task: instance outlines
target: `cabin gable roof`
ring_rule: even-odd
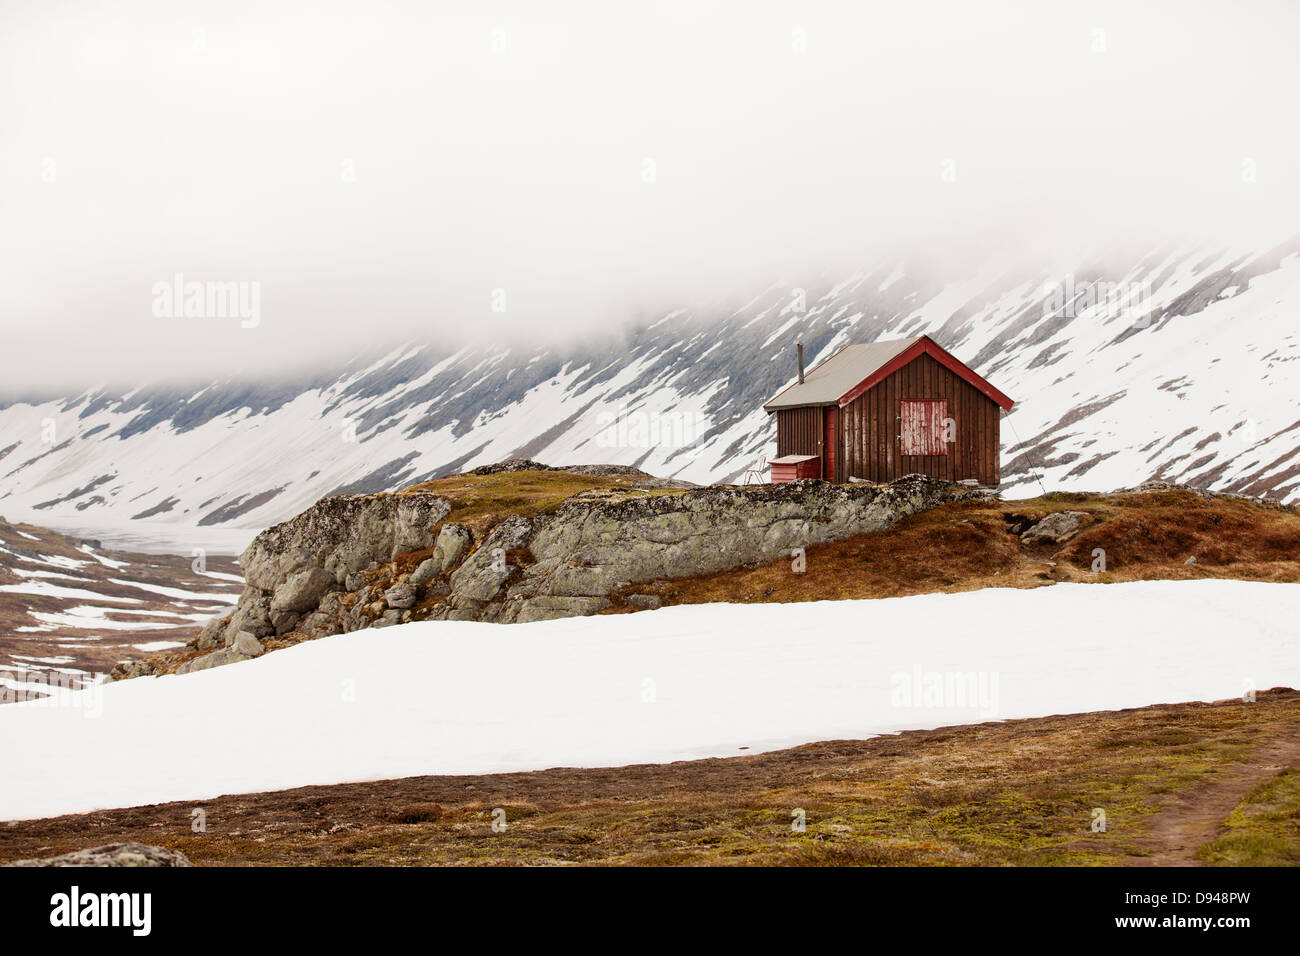
[[[791,384],[762,407],[769,413],[784,409],[834,405],[843,407],[921,355],[928,354],[1004,409],[1011,409],[1013,401],[927,336],[923,335],[916,338],[847,345],[806,373],[804,382]]]

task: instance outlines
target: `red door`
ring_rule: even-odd
[[[832,482],[836,482],[838,406],[826,406],[824,410],[823,450],[822,459],[824,464],[823,479]]]

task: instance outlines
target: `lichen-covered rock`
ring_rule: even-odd
[[[246,655],[235,652],[232,648],[223,648],[192,659],[178,666],[175,673],[179,675],[205,670],[214,667],[249,659]]]
[[[339,618],[323,611],[318,611],[305,618],[301,625],[301,631],[311,639],[315,639],[345,632],[344,622]]]
[[[629,585],[706,574],[774,559],[795,548],[887,527],[904,517],[947,502],[986,497],[987,492],[915,475],[886,484],[837,485],[813,480],[763,486],[690,488],[681,493],[649,494],[635,488],[601,488],[572,497],[553,510],[534,516],[504,516],[475,548],[474,535],[463,526],[443,523],[451,503],[433,494],[347,495],[322,500],[302,515],[260,534],[241,558],[249,584],[229,622],[210,623],[204,634],[222,634],[227,646],[186,663],[183,672],[249,658],[253,645],[234,646],[242,631],[259,642],[288,627],[309,638],[420,619],[514,623],[596,613],[611,607],[611,594]],[[432,551],[408,577],[396,557],[414,551]],[[630,595],[625,602],[634,607],[656,607],[660,601],[655,595]],[[418,605],[421,595],[445,597],[427,608]]]
[[[211,650],[223,645],[225,632],[230,620],[229,616],[212,619],[204,626],[199,635],[196,646],[200,650]]]
[[[284,611],[302,613],[314,609],[328,589],[335,583],[334,577],[323,568],[318,566],[313,566],[290,574],[275,590],[270,605],[272,611]]]
[[[452,509],[449,501],[431,493],[419,492],[398,494],[342,495],[326,498],[298,516],[260,533],[239,559],[249,585],[273,593],[291,574],[317,566],[332,575],[338,584],[345,584],[349,574],[389,560],[398,553],[434,547],[434,530]]]
[[[230,619],[224,632],[225,643],[228,647],[240,631],[247,630],[259,638],[274,636],[275,628],[270,618],[270,598],[255,589],[246,589]]]
[[[981,497],[983,492],[916,475],[884,485],[837,485],[813,480],[752,487],[716,487],[663,496],[576,497],[533,522],[535,530],[525,541],[532,560],[512,582],[497,620],[531,620],[562,606],[554,598],[598,599],[625,585],[712,573],[741,565],[769,561],[790,550],[837,538],[885,528],[906,516],[949,501]],[[488,602],[497,596],[479,570],[488,542],[472,555],[452,577],[451,607],[462,608],[461,596]]]
[[[277,636],[285,634],[295,630],[301,619],[301,614],[285,610],[278,610],[273,608],[270,612],[269,616]]]
[[[118,662],[109,673],[108,680],[113,681],[122,680],[154,674],[154,667],[148,661],[138,660]]]
[[[236,654],[248,657],[256,657],[264,653],[264,647],[251,632],[243,631],[236,636],[231,650]]]
[[[428,558],[421,563],[410,576],[410,584],[417,589],[421,589],[441,573],[437,563],[433,558]]]
[[[612,602],[603,597],[585,597],[541,596],[524,601],[513,614],[513,622],[522,623],[593,614],[612,606]]]
[[[465,560],[450,577],[451,591],[454,596],[476,602],[486,602],[495,597],[517,568],[508,562],[507,552],[523,547],[529,540],[534,527],[531,519],[515,515],[498,524],[479,548]]]
[[[418,590],[407,581],[397,584],[385,591],[385,601],[388,608],[403,609],[409,609],[416,603]]]
[[[192,865],[186,856],[178,851],[162,847],[145,845],[133,842],[109,844],[50,857],[20,860],[6,865],[17,867],[188,867]]]
[[[445,573],[454,567],[470,546],[472,542],[472,533],[467,529],[457,524],[447,524],[442,527],[434,547],[434,552],[431,558],[421,565],[422,569],[429,565],[429,577]],[[417,587],[426,583],[427,579],[418,583]]]
[[[318,607],[318,611],[329,616],[336,617],[341,616],[345,611],[342,593],[335,591],[330,591],[321,601]]]

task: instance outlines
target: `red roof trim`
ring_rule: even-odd
[[[920,340],[878,369],[839,399],[837,403],[840,408],[845,406],[906,365],[923,354],[928,354],[1004,409],[1009,410],[1015,402],[949,353],[927,336],[922,336]]]

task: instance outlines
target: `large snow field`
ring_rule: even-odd
[[[465,622],[430,622],[356,632],[298,645],[254,660],[178,677],[143,678],[0,708],[0,819],[16,819],[319,784],[410,776],[616,765],[755,753],[823,739],[854,738],[953,724],[1241,696],[1250,689],[1300,685],[1300,585],[1208,580],[1107,585],[1063,584],[1032,590],[999,589],[877,600],[774,605],[707,605],[507,626]]]

